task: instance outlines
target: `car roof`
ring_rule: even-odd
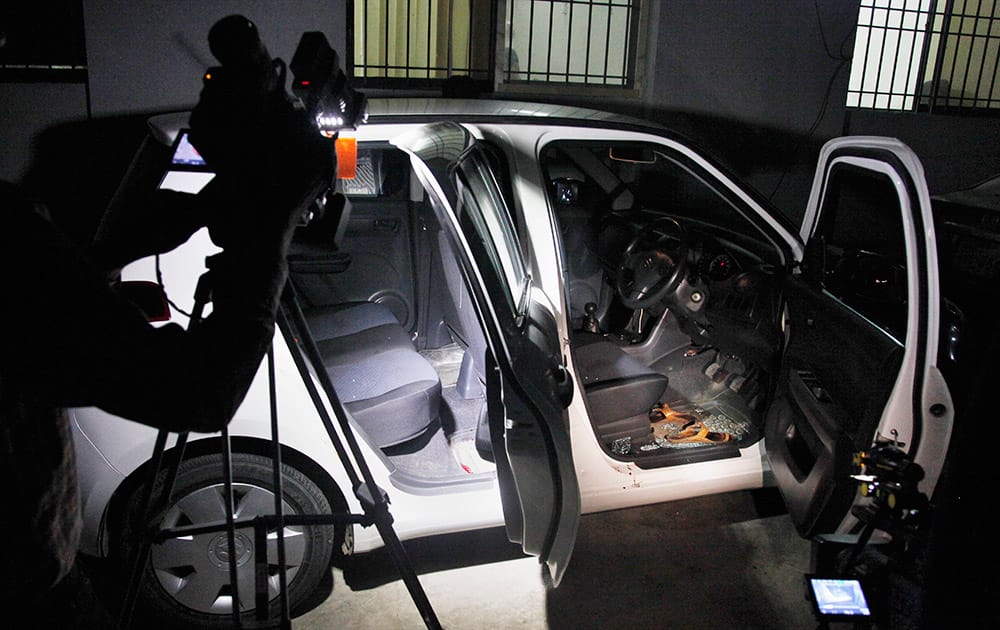
[[[551,126],[610,128],[647,133],[680,142],[698,151],[702,157],[723,173],[728,173],[729,169],[720,163],[710,153],[700,149],[698,143],[669,127],[641,118],[572,105],[493,99],[462,99],[435,97],[380,97],[368,99],[368,121],[372,124],[412,123],[417,124],[449,120],[462,123],[479,124],[517,124]],[[180,131],[188,127],[189,112],[176,112],[152,117],[148,121],[151,135],[164,145],[172,145]],[[769,213],[793,235],[798,229],[788,217],[773,209]],[[762,207],[772,208],[771,201],[752,188],[745,186],[744,190]],[[730,175],[735,181],[741,178]]]
[[[649,121],[604,111],[571,105],[490,99],[420,98],[374,98],[369,100],[369,121],[397,120],[402,118],[445,117],[486,121],[534,123],[559,121],[560,124],[594,122],[651,127],[659,127]]]
[[[368,98],[368,121],[373,124],[434,121],[445,119],[463,122],[597,126],[619,126],[624,128],[643,129],[659,134],[674,135],[666,128],[647,120],[578,106],[489,99],[455,99],[429,97],[383,98]],[[180,130],[187,128],[190,111],[157,115],[149,119],[150,132],[160,142],[167,145],[172,144]]]

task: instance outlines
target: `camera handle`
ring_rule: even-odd
[[[275,514],[236,523],[234,512],[231,444],[227,425],[221,431],[226,522],[162,529],[158,527],[162,513],[169,504],[188,438],[188,432],[179,433],[170,457],[168,472],[158,496],[154,496],[155,482],[168,459],[165,452],[170,431],[160,430],[154,445],[150,481],[145,489],[139,541],[132,549],[128,587],[119,619],[119,628],[129,628],[134,607],[144,576],[143,569],[153,543],[178,537],[225,530],[227,534],[229,568],[232,593],[232,619],[234,628],[241,628],[235,531],[238,526],[253,526],[255,538],[255,600],[258,622],[266,622],[270,611],[266,579],[268,564],[266,538],[268,531],[276,529],[280,592],[280,629],[291,629],[285,561],[284,525],[311,525],[358,524],[364,527],[375,525],[427,629],[438,630],[441,626],[392,524],[387,493],[376,484],[331,381],[322,366],[322,360],[290,282],[285,282],[276,319],[278,330],[289,345],[294,362],[333,446],[348,476],[364,513],[337,512],[326,514],[303,514],[286,516],[283,511],[283,486],[281,472],[281,447],[278,435],[277,397],[273,343],[266,353],[270,405],[272,458],[275,490]],[[200,278],[196,290],[189,328],[200,324],[205,305],[211,300],[211,266]],[[314,379],[318,379],[336,416],[339,435]]]

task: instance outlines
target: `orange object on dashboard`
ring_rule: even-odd
[[[337,177],[341,179],[353,179],[356,177],[357,159],[357,143],[356,138],[350,137],[338,137],[335,142],[336,152],[338,163],[338,170]]]

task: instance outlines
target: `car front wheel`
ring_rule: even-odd
[[[167,627],[229,627],[232,623],[232,588],[229,573],[229,544],[225,530],[174,538],[152,545],[145,565],[137,613],[147,613],[157,621],[171,620]],[[171,500],[159,524],[160,529],[223,522],[226,518],[222,460],[221,455],[205,455],[182,462]],[[286,526],[284,530],[285,568],[290,608],[293,612],[314,592],[329,569],[332,554],[340,534],[334,526]],[[274,513],[274,487],[271,459],[260,456],[236,453],[232,458],[234,519],[243,520]],[[282,481],[284,492],[283,511],[285,515],[331,513],[330,503],[316,483],[296,468],[282,464]],[[255,569],[259,550],[255,548],[253,526],[236,529],[235,546],[240,607],[249,622],[254,616]],[[267,531],[267,585],[272,619],[278,613],[280,582],[277,529]],[[130,558],[127,541],[132,540],[130,524],[138,522],[144,487],[140,486],[126,501],[125,527],[120,540],[120,558]]]

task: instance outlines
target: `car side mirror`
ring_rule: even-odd
[[[806,244],[801,265],[802,275],[805,280],[815,286],[822,286],[826,264],[826,246],[825,237],[821,236],[813,236]]]
[[[135,305],[144,315],[148,322],[162,322],[171,320],[170,307],[165,293],[161,285],[148,281],[122,281],[116,288],[118,293],[127,300]]]

